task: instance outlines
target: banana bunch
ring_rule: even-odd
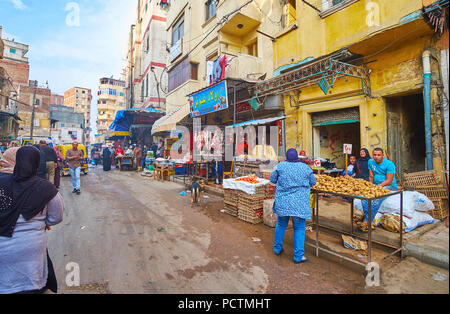
[[[336,178],[325,175],[315,175],[316,181],[316,185],[312,188],[319,190],[335,193],[347,195],[356,195],[371,198],[382,196],[390,193],[390,191],[379,186],[377,186],[369,182],[362,179],[356,179],[349,176],[341,176]]]

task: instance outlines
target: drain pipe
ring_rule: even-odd
[[[423,63],[424,93],[423,91],[424,103],[425,141],[426,147],[426,166],[427,170],[433,170],[432,142],[431,129],[431,92],[430,94],[431,86],[431,75],[430,54],[431,54],[429,50],[425,50],[422,55]]]

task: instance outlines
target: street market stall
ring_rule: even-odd
[[[315,205],[313,210],[312,221],[309,225],[313,226],[316,233],[316,239],[315,244],[311,243],[305,243],[316,249],[316,256],[319,257],[319,251],[323,251],[360,265],[364,267],[372,261],[372,244],[374,243],[395,250],[386,256],[387,257],[399,253],[402,258],[403,238],[403,229],[399,227],[399,245],[397,246],[372,239],[372,230],[369,223],[368,234],[367,238],[354,232],[354,225],[353,221],[354,211],[354,199],[357,199],[368,202],[368,221],[372,222],[372,206],[374,201],[400,194],[400,217],[403,217],[403,191],[396,191],[392,192],[376,186],[366,181],[359,179],[353,179],[349,177],[341,177],[342,179],[337,179],[324,175],[322,176],[317,176],[317,184],[311,189],[311,193],[315,193]],[[357,260],[352,259],[327,249],[319,245],[319,228],[328,229],[338,233],[347,235],[367,241],[367,252],[368,254],[367,263],[363,263]],[[345,197],[351,199],[350,214],[350,231],[339,230],[319,223],[319,195],[328,195],[332,196]]]

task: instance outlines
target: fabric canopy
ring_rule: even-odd
[[[190,108],[189,104],[185,104],[179,108],[167,114],[158,120],[153,124],[152,130],[152,134],[159,132],[175,130],[176,128],[176,124],[178,123],[188,115],[190,114]]]
[[[130,136],[130,129],[133,124],[139,123],[140,117],[146,118],[148,119],[147,123],[151,123],[161,116],[163,112],[159,110],[151,108],[146,109],[133,109],[121,110],[117,111],[115,119],[109,127],[109,129],[107,133],[107,137],[122,136]]]

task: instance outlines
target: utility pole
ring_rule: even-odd
[[[30,137],[31,143],[33,140],[34,122],[35,116],[35,109],[36,95],[37,81],[33,81],[33,83],[32,83],[34,87],[33,95],[32,108],[31,122],[30,131]]]

